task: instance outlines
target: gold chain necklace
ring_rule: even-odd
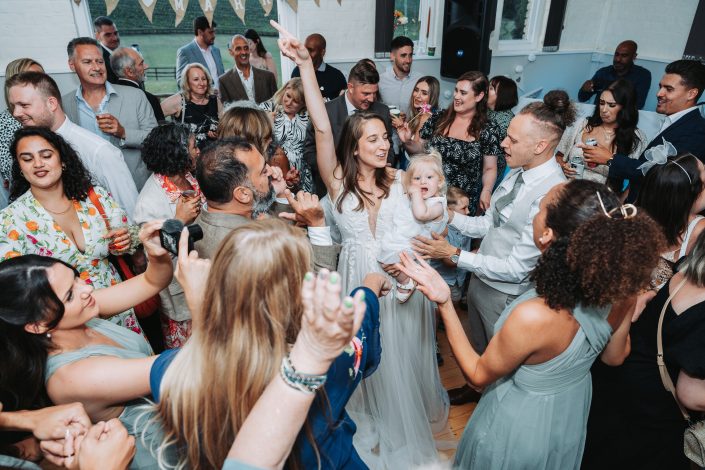
[[[64,210],[59,212],[55,211],[52,210],[45,206],[44,205],[45,210],[46,210],[51,213],[57,215],[62,215],[68,212],[71,208],[73,204],[72,201],[69,201],[69,203],[68,207]]]

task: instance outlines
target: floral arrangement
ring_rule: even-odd
[[[395,10],[394,13],[394,27],[395,31],[399,26],[404,26],[408,24],[409,20],[407,16],[405,16],[403,12],[399,10]]]

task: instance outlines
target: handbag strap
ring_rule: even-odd
[[[657,362],[661,379],[666,390],[670,392],[673,396],[685,420],[690,422],[690,416],[678,399],[675,388],[665,364],[663,353],[663,347],[662,328],[666,310],[674,297],[688,280],[684,278],[679,285],[673,291],[666,301],[662,309],[659,319],[657,331]]]
[[[90,187],[88,193],[89,198],[100,214],[105,224],[109,232],[110,230],[110,224],[103,207],[99,200],[98,196],[95,192],[93,187]]]

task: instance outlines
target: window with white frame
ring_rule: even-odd
[[[499,0],[497,6],[497,19],[495,33],[499,37],[499,50],[517,50],[538,49],[546,6],[551,0]]]

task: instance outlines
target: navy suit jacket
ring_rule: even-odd
[[[183,70],[189,63],[201,63],[206,69],[210,71],[203,55],[198,45],[195,40],[178,49],[177,53],[176,68],[176,79],[179,84]],[[215,45],[211,46],[211,50],[217,69],[218,75],[210,78],[217,84],[218,77],[224,73],[224,67],[219,49]]]
[[[674,145],[678,153],[689,152],[705,163],[705,120],[697,107],[683,116],[655,137],[644,150],[663,144],[663,139]],[[642,171],[637,169],[646,160],[643,152],[639,159],[632,159],[622,154],[616,154],[610,166],[609,177],[619,179],[628,179],[630,189],[627,202],[635,202],[643,176]]]

